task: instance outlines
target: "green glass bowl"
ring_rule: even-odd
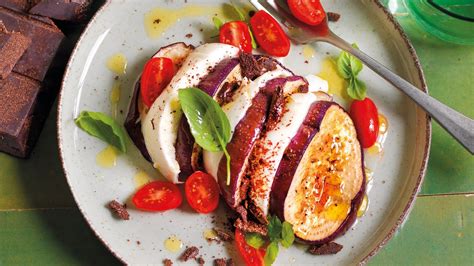
[[[403,0],[409,12],[419,24],[429,32],[443,40],[454,43],[468,45],[474,45],[474,0]]]

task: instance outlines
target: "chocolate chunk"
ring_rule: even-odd
[[[26,50],[15,66],[13,71],[40,81],[43,80],[63,40],[64,36],[62,32],[56,27],[47,24],[37,20],[29,16],[20,14],[16,12],[0,7],[0,19],[4,24],[7,30],[18,32],[31,39],[31,44]]]
[[[314,245],[309,248],[308,247],[308,252],[314,255],[324,255],[335,254],[342,250],[343,246],[337,243],[334,242],[330,242],[325,244],[319,245]]]
[[[266,56],[259,56],[257,60],[257,62],[263,73],[274,70],[278,67],[277,66],[276,60]]]
[[[30,1],[32,0],[1,0],[0,2],[0,6],[3,7],[18,11],[27,12],[30,7]]]
[[[215,231],[220,240],[224,241],[225,242],[231,241],[233,240],[233,236],[228,232],[227,232],[223,229],[215,227],[213,230]]]
[[[188,261],[190,259],[195,259],[199,254],[199,249],[197,247],[193,246],[191,246],[186,249],[180,257],[180,260],[184,261]]]
[[[79,21],[84,20],[87,16],[88,11],[91,4],[93,0],[41,0],[29,10],[29,13],[43,16],[58,20],[67,21]]]
[[[265,225],[256,223],[252,221],[243,222],[240,218],[235,221],[234,226],[244,232],[253,233],[257,233],[262,235],[265,236],[267,235],[267,228]]]
[[[164,259],[163,262],[164,265],[167,266],[172,266],[173,264],[173,262],[169,259]]]
[[[20,33],[16,32],[5,32],[6,29],[0,20],[0,59],[1,57],[0,66],[0,79],[5,79],[10,73],[14,67],[17,62],[29,46],[31,42],[29,38],[24,36]]]
[[[196,262],[201,266],[203,266],[205,263],[205,261],[202,256],[198,258],[197,257]]]
[[[226,265],[229,266],[234,266],[235,265],[233,259],[231,258],[230,257],[227,261]]]
[[[332,12],[328,12],[326,13],[328,17],[328,21],[333,22],[337,22],[340,18],[341,15],[338,13]]]
[[[38,102],[38,96],[40,95],[41,85],[38,81],[23,76],[13,72],[5,79],[0,81],[0,151],[2,151],[21,158],[27,157],[40,132],[40,128],[47,115],[41,111],[42,106]]]
[[[240,86],[240,82],[225,82],[222,86],[217,95],[217,102],[222,106],[226,105],[226,104],[231,102],[235,93],[239,88]]]
[[[272,100],[270,110],[268,116],[267,122],[265,126],[265,131],[269,131],[276,127],[280,121],[283,115],[285,107],[285,99],[283,91],[283,88],[279,86],[275,90],[272,94]]]
[[[127,210],[126,209],[126,205],[123,205],[116,201],[116,200],[112,200],[108,205],[111,210],[113,210],[116,215],[120,218],[124,220],[129,220],[129,214]],[[136,243],[139,244],[139,242]]]
[[[227,260],[224,258],[218,258],[214,260],[214,265],[217,266],[227,266]]]
[[[240,67],[241,65],[242,76],[252,80],[261,75],[261,69],[259,65],[253,55],[248,53],[242,52],[239,57]]]

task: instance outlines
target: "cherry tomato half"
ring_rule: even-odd
[[[200,213],[207,213],[211,212],[216,209],[219,203],[219,187],[217,183],[214,178],[210,175],[206,173],[200,171],[196,171],[190,176],[188,178],[185,183],[185,192],[186,198],[190,206],[195,210]]]
[[[173,61],[169,58],[163,57],[151,58],[145,65],[141,77],[140,84],[142,100],[147,107],[150,107],[166,86],[168,85],[175,74],[176,70]]]
[[[288,5],[293,15],[299,20],[307,24],[315,26],[319,24],[324,20],[326,15],[324,10],[319,0],[288,0]]]
[[[148,211],[164,211],[176,208],[181,205],[182,201],[182,196],[180,191],[178,187],[174,184],[169,182],[159,181],[155,181],[147,184],[138,190],[133,197],[132,200],[137,209]]]
[[[248,53],[252,53],[252,46],[250,33],[247,24],[241,21],[232,21],[226,23],[220,28],[219,41],[225,44],[229,44],[239,48],[240,50]]]
[[[270,15],[266,11],[260,10],[254,14],[250,20],[250,24],[256,40],[263,50],[270,55],[275,56],[282,57],[288,55],[290,48],[290,42],[287,36],[277,21]]]
[[[246,243],[245,236],[243,232],[240,229],[236,228],[235,233],[235,240],[237,247],[247,266],[260,266],[264,265],[264,263],[265,249],[261,248],[260,249],[256,249],[250,246]]]
[[[376,106],[371,99],[367,97],[363,100],[354,100],[351,105],[350,110],[350,115],[354,122],[357,132],[359,140],[363,148],[368,148],[372,146],[375,142],[377,138],[379,130],[379,126],[378,111]]]

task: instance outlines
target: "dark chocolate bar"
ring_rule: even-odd
[[[22,157],[27,157],[38,136],[42,125],[46,116],[45,112],[38,111],[41,107],[38,103],[41,87],[41,83],[33,79],[12,72],[6,79],[0,81],[0,150],[15,156]]]
[[[20,58],[29,46],[32,40],[22,35],[21,33],[17,32],[8,32],[0,20],[0,75],[0,80],[6,78],[10,73]]]
[[[30,5],[31,0],[0,0],[0,6],[15,10],[25,12],[27,12],[31,6]]]
[[[64,34],[55,26],[42,22],[31,17],[32,16],[25,15],[0,7],[0,19],[4,24],[8,31],[13,31],[20,32],[25,36],[31,39],[31,44],[15,66],[14,71],[42,82],[54,57],[64,38]]]
[[[29,13],[43,16],[58,20],[69,21],[79,21],[85,18],[90,6],[92,2],[91,0],[41,0],[29,10]]]

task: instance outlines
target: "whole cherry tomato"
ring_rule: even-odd
[[[244,22],[240,21],[233,21],[225,23],[220,29],[219,38],[220,43],[229,44],[239,48],[240,50],[248,53],[252,53],[252,40],[250,35],[249,28]]]
[[[350,115],[355,125],[360,143],[363,148],[368,148],[372,146],[376,141],[378,134],[379,130],[379,126],[378,111],[376,106],[370,98],[367,97],[363,100],[354,100],[351,105],[350,110]]]
[[[150,107],[163,90],[170,82],[176,72],[175,65],[170,58],[162,57],[155,57],[157,58],[152,58],[145,64],[141,78],[140,83],[140,91],[143,102],[147,107]]]
[[[217,183],[214,178],[210,175],[201,171],[197,171],[190,176],[189,176],[185,183],[185,192],[186,198],[191,207],[195,210],[200,213],[207,213],[211,212],[217,208],[219,201],[219,187]]]

